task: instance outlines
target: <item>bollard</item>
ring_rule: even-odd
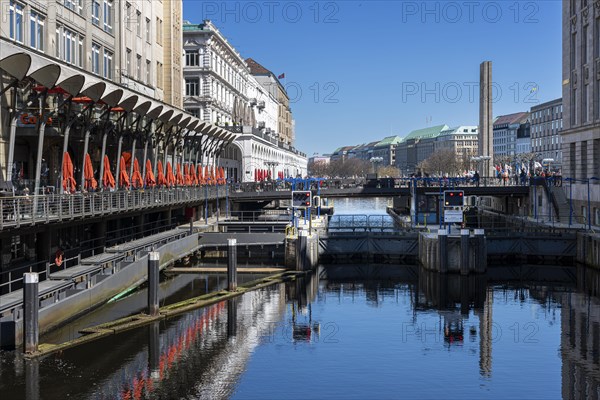
[[[39,322],[38,318],[39,308],[39,291],[38,287],[39,283],[39,277],[37,273],[25,273],[23,277],[24,284],[23,297],[23,309],[24,317],[23,322],[24,336],[24,352],[27,354],[35,353],[38,349],[39,335]]]
[[[470,231],[467,229],[461,229],[460,233],[461,235],[460,245],[461,245],[460,267],[461,275],[469,275],[469,259],[470,261],[469,252],[469,239]]]
[[[307,255],[308,239],[307,232],[303,230],[299,230],[296,245],[296,271],[305,271],[307,262]]]
[[[193,218],[190,218],[190,225],[189,229],[190,229],[189,233],[191,236],[194,232],[194,222]]]
[[[157,316],[159,312],[159,300],[158,293],[159,281],[160,261],[159,263],[160,256],[160,252],[149,252],[148,255],[148,314],[151,316]]]
[[[237,239],[233,238],[228,238],[228,266],[227,270],[228,286],[228,291],[233,291],[237,290]]]
[[[487,251],[486,246],[485,233],[484,229],[475,229],[474,233],[476,245],[475,258],[475,271],[479,273],[484,273],[487,269]]]
[[[438,269],[440,273],[447,273],[448,262],[447,245],[448,237],[448,233],[446,229],[439,229],[438,232],[438,260],[439,264]]]

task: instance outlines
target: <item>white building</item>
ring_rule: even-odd
[[[284,87],[279,87],[269,90],[269,85],[261,84],[265,77],[252,74],[247,62],[210,21],[205,21],[201,24],[184,23],[183,31],[185,59],[183,75],[185,83],[184,104],[185,110],[206,122],[214,123],[241,135],[221,154],[219,163],[226,168],[228,177],[235,181],[246,182],[255,180],[255,171],[269,171],[272,178],[306,175],[307,167],[306,155],[293,148],[290,140],[282,140],[286,136],[279,133],[282,118],[287,118],[291,123],[291,115],[283,115],[281,103],[278,99],[288,97],[280,94]],[[289,105],[283,107],[289,114]],[[293,134],[289,128],[289,137]]]

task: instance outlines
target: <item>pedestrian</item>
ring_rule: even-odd
[[[476,187],[479,187],[480,183],[480,176],[478,171],[477,170],[473,176],[473,179],[475,183]]]

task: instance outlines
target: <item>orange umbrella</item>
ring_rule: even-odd
[[[203,185],[205,184],[205,180],[203,175],[202,166],[203,165],[199,164],[197,166],[197,170],[198,182],[199,184]]]
[[[129,176],[128,175],[126,171],[126,164],[124,156],[123,155],[120,159],[120,167],[119,180],[121,187],[129,188],[130,184]]]
[[[184,184],[187,186],[191,186],[192,184],[192,179],[190,173],[190,169],[188,165],[189,164],[184,164]]]
[[[216,183],[214,167],[212,165],[209,170],[210,172],[209,177],[210,183],[214,185]]]
[[[177,163],[176,168],[176,185],[181,186],[185,185],[184,184],[184,179],[181,171],[181,167],[180,163]]]
[[[167,162],[166,169],[167,169],[166,178],[166,183],[168,187],[170,187],[174,186],[176,181],[174,176],[172,167],[170,162]]]
[[[111,172],[110,167],[109,159],[107,155],[105,155],[104,158],[104,170],[102,179],[103,185],[104,187],[108,187],[115,188],[115,181],[114,177]]]
[[[204,179],[205,183],[210,185],[211,184],[209,171],[209,167],[207,166],[205,166],[204,169]]]
[[[75,192],[76,182],[73,173],[73,164],[70,157],[69,153],[65,151],[64,155],[63,166],[63,180],[62,185],[64,190],[68,192]]]
[[[131,177],[132,182],[132,186],[135,188],[139,188],[143,187],[143,181],[140,170],[139,165],[137,157],[134,161],[132,179]]]
[[[167,181],[163,172],[163,166],[161,161],[159,160],[157,164],[157,184],[160,186],[165,186],[167,185]]]
[[[90,155],[86,153],[85,157],[84,170],[84,176],[85,180],[84,184],[84,188],[90,190],[88,189],[96,190],[97,188],[97,182],[94,176],[93,168]]]
[[[147,159],[146,164],[146,174],[145,178],[146,186],[149,187],[153,187],[156,185],[156,181],[152,170],[152,167],[150,159]],[[164,176],[163,174],[163,178],[164,180]]]
[[[131,166],[131,160],[132,156],[130,152],[123,152],[122,155],[124,159],[127,170],[128,171],[130,170]]]
[[[198,185],[198,178],[196,173],[196,169],[194,165],[190,163],[189,168],[191,183],[193,185]]]

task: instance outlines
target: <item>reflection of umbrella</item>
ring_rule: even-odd
[[[184,179],[182,174],[181,167],[180,163],[177,163],[176,168],[176,184],[179,186],[183,186],[184,184]]]
[[[121,186],[122,187],[129,188],[130,184],[129,176],[128,175],[126,171],[126,162],[124,157],[123,155],[120,159],[120,165],[119,182]]]
[[[147,159],[146,164],[146,171],[145,182],[147,187],[153,187],[156,185],[156,181],[152,170],[152,167],[150,159]],[[164,174],[163,177],[164,179]]]
[[[133,173],[131,178],[132,184],[133,188],[139,188],[143,187],[143,181],[140,170],[139,165],[137,157],[135,160],[134,158]]]
[[[94,174],[91,160],[90,156],[87,152],[85,155],[84,172],[84,176],[85,180],[84,184],[84,188],[90,190],[88,189],[96,190],[97,188],[97,182],[95,178],[94,179]]]
[[[75,192],[76,182],[73,173],[73,164],[70,157],[69,153],[65,152],[64,156],[63,167],[63,180],[62,185],[64,190],[68,192]]]
[[[198,163],[197,168],[198,183],[203,185],[205,184],[205,180],[202,169],[202,165]]]
[[[174,176],[172,167],[170,162],[167,162],[166,169],[167,169],[166,178],[166,183],[168,187],[171,187],[175,185],[175,176]]]
[[[160,186],[167,185],[167,181],[164,174],[163,170],[163,166],[162,161],[159,160],[157,164],[157,184]]]
[[[103,185],[106,189],[106,187],[115,188],[115,181],[114,177],[111,172],[110,167],[110,165],[108,155],[104,155],[104,170],[102,180]]]

